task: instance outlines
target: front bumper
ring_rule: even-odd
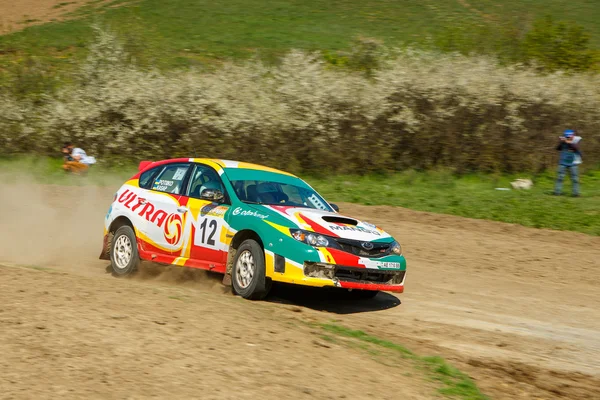
[[[308,277],[315,278],[325,279],[333,282],[334,286],[349,289],[369,290],[399,292],[403,292],[406,270],[392,269],[360,268],[334,264],[304,262],[304,275]]]
[[[274,253],[266,250],[265,254],[266,268],[266,275],[274,281],[306,286],[319,287],[335,287],[356,290],[384,291],[402,293],[404,289],[404,283],[407,269],[383,269],[359,267],[351,267],[342,265],[319,262],[307,262],[300,264],[285,258],[285,266],[284,270],[274,268]]]
[[[350,289],[364,290],[379,291],[386,291],[390,292],[403,293],[404,289],[404,284],[395,285],[381,284],[366,283],[354,282],[337,282],[337,286],[341,288]]]

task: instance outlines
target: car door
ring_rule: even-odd
[[[186,237],[186,241],[179,256],[185,261],[184,265],[203,268],[224,272],[227,258],[228,246],[227,236],[231,231],[225,219],[225,214],[230,206],[229,198],[219,175],[212,167],[202,164],[195,164],[191,173],[186,193],[181,199],[181,204],[187,207],[190,220],[186,223],[191,226],[190,235]],[[223,199],[216,201],[202,198],[202,192],[206,189],[217,190],[223,193]]]
[[[186,190],[187,179],[191,169],[191,163],[171,163],[164,166],[153,176],[151,181],[146,184],[146,188],[141,196],[144,206],[143,215],[147,222],[143,225],[141,238],[143,250],[151,253],[154,261],[172,263],[181,251],[186,235],[190,233],[185,231],[188,210],[186,206],[181,204],[182,193]]]

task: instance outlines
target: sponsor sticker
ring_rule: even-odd
[[[169,180],[162,179],[155,181],[153,188],[155,190],[161,191],[165,191],[169,189],[174,185],[174,180]]]
[[[329,229],[333,231],[348,231],[361,232],[370,234],[378,236],[381,236],[381,233],[375,230],[363,228],[363,227],[356,226],[340,225],[329,225]]]
[[[113,205],[111,204],[105,217],[105,219],[109,219],[111,215],[113,207]]]
[[[209,204],[201,208],[200,212],[200,216],[208,216],[223,217],[225,213],[228,209],[228,207],[222,206],[218,206],[213,204]]]
[[[118,198],[117,201],[122,204],[125,208],[129,209],[133,212],[137,212],[139,216],[144,218],[149,222],[155,225],[163,230],[164,236],[168,244],[175,245],[179,242],[183,235],[184,220],[180,215],[167,212],[156,207],[152,202],[145,199],[140,199],[135,192],[126,189]]]
[[[268,215],[265,215],[252,210],[252,211],[248,210],[244,210],[240,207],[236,207],[232,212],[232,215],[236,216],[240,215],[241,216],[251,216],[256,217],[261,219],[265,219],[268,218]]]
[[[183,168],[178,168],[174,174],[172,179],[175,180],[181,180],[184,178],[187,171],[187,167]]]

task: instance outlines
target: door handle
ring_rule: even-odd
[[[185,213],[190,210],[186,207],[178,207],[177,210],[180,213]]]
[[[139,204],[144,205],[148,202],[147,201],[145,198],[138,198]]]

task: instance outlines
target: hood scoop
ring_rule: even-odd
[[[358,221],[353,219],[343,217],[333,216],[323,216],[322,219],[327,222],[334,223],[338,223],[356,226],[358,223]]]

